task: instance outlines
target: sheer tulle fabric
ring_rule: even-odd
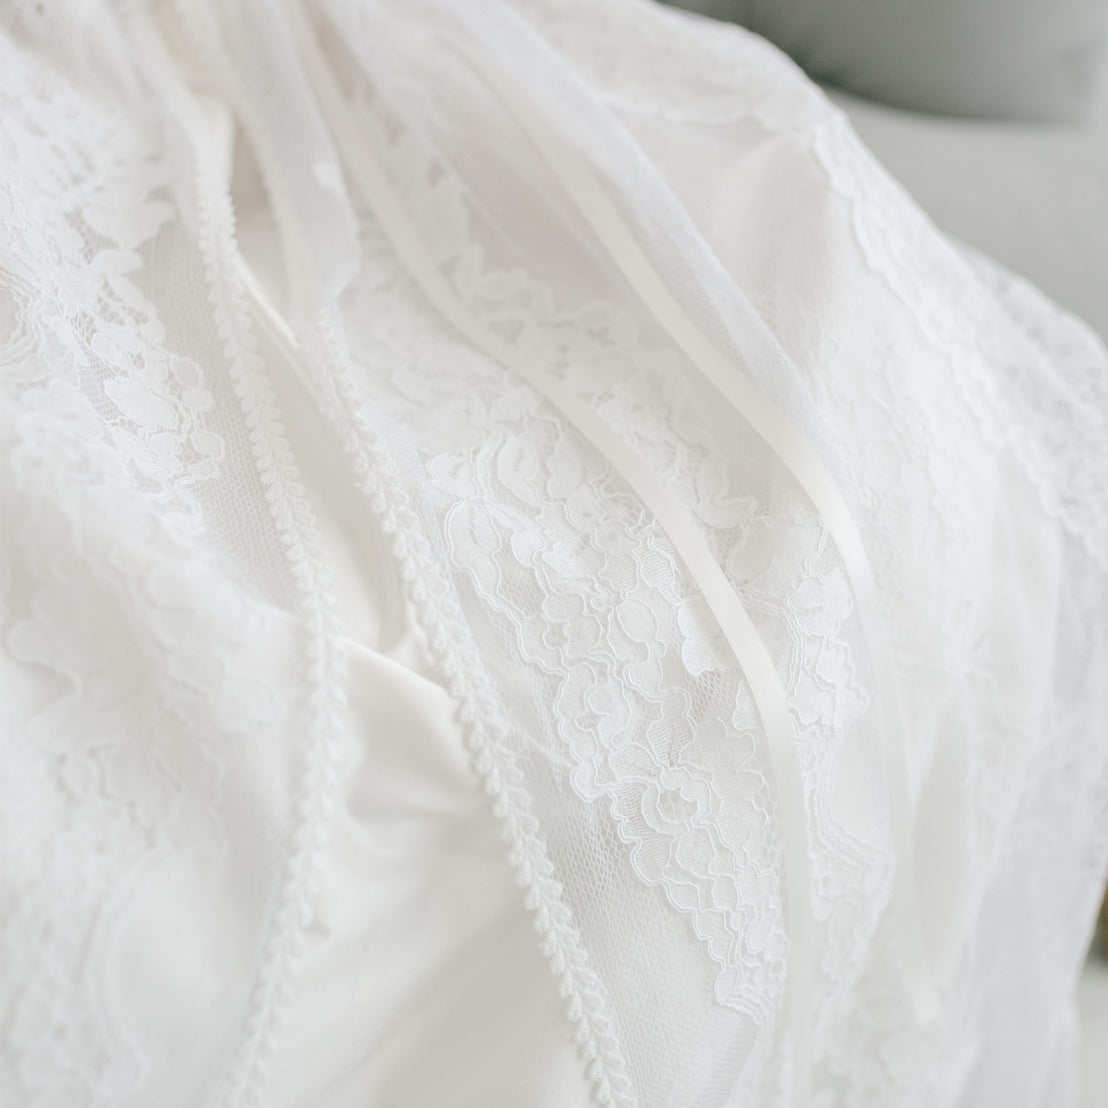
[[[1055,1105],[1069,1097],[1070,994],[1108,852],[1108,750],[1104,744],[1108,542],[1108,358],[1090,333],[1018,281],[944,239],[870,159],[836,110],[760,39],[630,0],[493,3],[243,3],[89,4],[76,21],[30,4],[6,16],[0,83],[5,633],[5,1095],[18,1104],[282,1103]]]

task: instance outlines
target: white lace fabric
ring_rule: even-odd
[[[1070,993],[1108,855],[1106,504],[1108,358],[1087,330],[986,261],[959,254],[878,169],[832,107],[763,41],[632,0],[461,5],[328,0],[298,8],[242,3],[88,4],[77,21],[29,4],[6,15],[0,46],[0,250],[3,393],[4,1098],[15,1104],[402,1103],[456,1093],[458,1102],[651,1105],[1054,1105],[1066,1101]],[[511,90],[594,175],[667,295],[742,381],[782,412],[833,481],[866,550],[887,645],[880,657],[858,601],[858,579],[818,500],[666,328],[545,158]],[[743,608],[779,688],[799,772],[794,810],[754,680],[685,552],[693,544]],[[942,1011],[921,1019],[904,970],[911,941],[892,899],[912,860],[922,946]],[[536,982],[497,1001],[495,942],[520,951],[507,879],[514,871],[541,957],[506,953],[501,970]],[[303,18],[357,126],[349,141],[334,127],[305,51]],[[358,192],[352,162],[374,163],[402,210],[391,215]],[[533,1027],[532,1084],[493,1042]],[[469,1058],[453,1042],[471,1004],[489,1030]],[[435,280],[489,341],[476,343],[427,289]],[[413,272],[396,225],[411,228],[433,276]],[[683,523],[661,518],[645,487],[678,504]],[[558,1026],[543,959],[561,991],[568,1022]],[[436,895],[433,845],[453,871]],[[810,921],[811,963],[799,956],[802,923]],[[329,1036],[353,1010],[361,1032]],[[798,904],[798,836],[808,885]],[[430,914],[409,935],[404,911]]]

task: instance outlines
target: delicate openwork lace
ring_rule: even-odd
[[[617,468],[554,403],[456,332],[403,267],[377,214],[352,204],[287,14],[266,2],[96,5],[72,34],[33,4],[14,10],[0,38],[0,467],[4,494],[3,663],[14,722],[5,734],[4,1095],[21,1104],[266,1103],[334,805],[344,672],[328,565],[273,383],[292,364],[346,456],[349,481],[380,525],[436,674],[457,705],[458,727],[563,994],[598,1104],[788,1104],[804,1088],[786,998],[792,963],[779,787],[749,683],[672,539]],[[531,368],[587,407],[681,505],[766,644],[792,716],[802,777],[814,926],[812,1102],[817,1105],[1049,1104],[1064,1089],[1065,997],[1108,848],[1108,763],[1093,725],[1104,718],[1106,508],[1097,478],[1108,442],[1108,376],[1101,347],[1022,284],[944,241],[881,172],[817,92],[764,43],[631,1],[521,0],[514,5],[334,0],[307,6],[365,135],[453,296]],[[473,68],[483,49],[528,72],[563,139],[579,145],[674,297],[749,382],[772,393],[841,482],[873,565],[907,719],[908,802],[917,821],[923,913],[943,992],[943,1017],[921,1027],[901,980],[899,934],[887,910],[896,867],[873,660],[841,554],[792,473],[709,384],[638,297]],[[234,143],[247,143],[258,163],[287,267],[283,317],[250,299],[229,196]],[[747,224],[774,219],[779,191],[803,227],[772,224],[779,252],[723,231],[673,149],[748,187],[758,165],[767,173]],[[142,957],[183,986],[161,1012],[142,1009],[125,985]],[[1050,1014],[1043,1040],[1028,1046],[1022,1012]],[[173,924],[174,951],[146,949]]]

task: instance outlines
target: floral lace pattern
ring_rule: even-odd
[[[376,214],[352,209],[285,17],[259,0],[238,5],[98,5],[67,48],[33,3],[0,36],[0,469],[5,505],[2,674],[15,687],[13,742],[5,735],[4,1095],[25,1104],[264,1102],[282,1020],[291,1003],[336,790],[344,675],[327,560],[272,385],[278,357],[260,336],[243,281],[229,190],[233,142],[253,148],[290,272],[289,360],[345,453],[350,484],[379,523],[481,787],[488,793],[543,951],[559,982],[598,1104],[785,1104],[798,1093],[788,987],[792,964],[777,785],[753,693],[673,541],[612,465],[553,404],[453,331],[403,269]],[[592,411],[679,501],[751,617],[786,693],[803,777],[817,963],[812,983],[815,1105],[955,1105],[994,1095],[1003,1055],[1022,1034],[1007,1010],[1058,1011],[1105,848],[1106,768],[1088,727],[1106,707],[1092,686],[1108,645],[1087,615],[1103,611],[1107,533],[1096,463],[1108,442],[1103,351],[1017,282],[955,252],[881,175],[821,96],[767,45],[628,1],[526,0],[482,16],[536,32],[535,64],[562,65],[643,149],[633,183],[665,234],[680,174],[650,162],[649,130],[736,136],[747,121],[776,138],[774,176],[829,224],[845,214],[842,259],[858,301],[823,310],[785,265],[758,283],[718,269],[752,305],[825,430],[875,567],[908,719],[912,786],[930,929],[947,1009],[919,1027],[898,973],[898,933],[887,909],[895,866],[873,668],[842,557],[792,475],[653,321],[522,140],[443,42],[436,0],[403,10],[330,0],[345,41],[341,70],[365,131],[451,290],[472,315]],[[1083,843],[1051,910],[1031,904],[1024,876],[1049,886],[1050,863]],[[144,1010],[124,980],[147,957],[168,1000]],[[1042,1050],[1012,1069],[1013,1099],[1049,1085]],[[278,88],[307,143],[285,143],[268,92]],[[1036,953],[1039,925],[1053,936],[1043,973],[1004,974]],[[348,230],[358,226],[362,263],[354,276]],[[149,1045],[174,1042],[174,1065]]]
[[[158,856],[185,840],[207,854],[225,849],[218,811],[220,763],[206,736],[273,715],[264,685],[220,672],[220,658],[231,658],[260,623],[198,553],[195,540],[200,518],[192,489],[218,474],[222,444],[203,419],[214,404],[197,363],[169,352],[156,310],[132,279],[142,265],[141,251],[176,214],[165,193],[173,169],[108,105],[92,106],[55,73],[42,73],[5,40],[2,142],[5,162],[22,170],[0,188],[2,263],[18,298],[13,330],[2,355],[10,416],[4,422],[9,518],[23,550],[9,581],[10,657],[36,675],[42,703],[21,743],[8,747],[5,779],[22,785],[5,803],[9,854],[5,961],[15,1059],[9,1078],[33,1103],[106,1102],[128,1095],[143,1077],[143,1059],[102,992],[87,989],[120,906],[107,891],[124,887]],[[203,694],[214,682],[226,690],[216,699]],[[79,145],[54,137],[80,135]],[[61,122],[79,118],[77,131]]]
[[[446,336],[402,274],[368,217],[363,215],[365,273],[350,295],[348,319],[361,321],[354,330],[374,404],[423,447],[421,470],[438,490],[450,559],[465,572],[484,611],[503,619],[513,642],[512,669],[522,660],[540,682],[536,700],[554,705],[556,733],[538,742],[540,758],[560,768],[582,800],[609,809],[640,881],[663,887],[671,904],[689,915],[717,965],[716,998],[773,1029],[773,997],[781,997],[785,944],[779,903],[771,915],[777,856],[774,807],[754,704],[711,619],[686,582],[663,536],[536,395]],[[550,290],[518,269],[487,270],[470,234],[463,194],[416,136],[405,133],[387,155],[395,171],[471,308],[509,333],[530,356],[588,398],[683,494],[776,645],[798,709],[797,723],[813,789],[828,788],[839,745],[868,707],[843,630],[854,610],[848,583],[824,529],[796,495],[781,495],[773,515],[750,493],[732,489],[728,463],[689,406],[688,387],[671,351],[642,345],[633,316],[599,302],[560,313]],[[817,791],[812,800],[825,980],[842,986],[845,966],[857,965],[888,883],[881,875],[881,842],[865,844],[844,829]],[[681,657],[666,656],[665,642],[681,642]],[[544,728],[528,717],[533,743]]]
[[[165,151],[166,120],[87,93],[5,35],[3,125],[4,164],[17,168],[0,183],[1,262],[13,300],[12,328],[3,348],[6,397],[3,439],[15,543],[6,575],[5,671],[32,693],[25,735],[5,746],[6,780],[21,791],[6,800],[5,842],[22,844],[7,859],[5,900],[17,907],[5,920],[6,1092],[26,1104],[121,1103],[137,1098],[206,1097],[221,1033],[233,1035],[247,998],[253,956],[243,959],[234,928],[204,941],[178,926],[178,945],[200,968],[177,1002],[205,1006],[207,1026],[180,1046],[196,1088],[167,1091],[149,1053],[148,1033],[116,971],[135,919],[168,927],[164,874],[174,872],[197,904],[225,894],[243,857],[257,858],[257,892],[241,896],[243,931],[269,929],[266,882],[273,878],[261,844],[286,820],[288,785],[279,779],[304,682],[296,673],[303,660],[287,612],[273,607],[259,583],[241,580],[224,533],[228,486],[257,483],[246,442],[260,460],[274,440],[262,412],[245,428],[226,380],[200,359],[180,354],[148,291],[161,275],[150,259],[177,251],[177,277],[204,285],[203,261],[181,231],[180,166]],[[276,512],[289,485],[278,456],[264,478]],[[309,769],[305,783],[310,807],[326,795]],[[220,307],[219,262],[209,259],[207,276]],[[296,923],[305,915],[298,893],[282,914]],[[287,539],[304,532],[303,515],[285,524]],[[337,694],[334,672],[321,680],[328,700]],[[222,338],[229,353],[240,335],[229,328]],[[268,766],[255,743],[271,743]],[[262,1027],[273,1004],[262,998]],[[288,857],[299,857],[294,833]]]
[[[913,752],[919,774],[949,704],[958,702],[960,689],[1002,684],[1012,656],[999,647],[1004,632],[995,625],[991,599],[976,592],[974,567],[997,554],[987,541],[981,545],[978,499],[988,486],[958,488],[966,470],[965,444],[975,439],[972,405],[938,405],[924,394],[936,381],[904,381],[896,369],[914,355],[906,338],[871,350],[867,364],[884,365],[868,395],[836,392],[834,372],[808,375],[819,402],[838,419],[836,442],[861,495],[887,602],[901,626],[929,624],[921,643],[899,642],[901,672],[945,674],[937,689],[924,681],[910,682],[905,690],[920,747]],[[556,295],[517,266],[489,268],[487,246],[476,245],[464,219],[465,200],[443,165],[420,165],[430,157],[410,133],[397,141],[389,158],[409,202],[471,311],[494,324],[619,428],[657,472],[677,485],[748,599],[757,595],[758,573],[740,554],[755,526],[781,530],[790,515],[767,518],[756,498],[734,494],[717,475],[735,471],[709,444],[711,414],[690,411],[672,351],[642,345],[633,315],[593,300],[572,310],[558,309]],[[597,626],[592,613],[601,606],[579,599],[569,608],[548,566],[535,564],[535,554],[569,522],[583,525],[567,511],[528,525],[527,515],[552,488],[574,488],[582,478],[560,476],[569,450],[554,431],[543,449],[500,451],[489,444],[512,432],[479,423],[478,390],[471,382],[455,411],[443,384],[421,391],[408,363],[393,374],[393,390],[415,402],[396,416],[408,433],[422,421],[418,411],[433,407],[438,415],[424,455],[433,456],[432,439],[452,426],[469,453],[460,479],[457,461],[441,462],[435,480],[462,500],[481,503],[476,519],[468,506],[450,549],[457,565],[468,570],[487,609],[504,613],[515,628],[515,645],[536,667],[548,672],[555,667],[552,643],[560,643],[560,670],[572,673],[574,654],[613,646],[612,628]],[[865,1019],[829,1038],[826,1079],[849,1100],[869,1084],[870,1096],[921,1088],[922,1075],[942,1040],[942,1027],[920,1032],[901,995],[878,980],[895,961],[895,941],[883,928],[874,935],[875,915],[847,911],[855,879],[846,860],[860,844],[841,834],[833,817],[813,831],[824,914],[833,903],[836,917],[822,934],[823,987],[843,998],[882,987],[888,994],[883,1018]],[[1011,813],[1039,717],[1022,716],[1017,701],[983,700],[956,733],[967,737],[964,771],[972,778],[975,862],[986,873],[996,864],[998,842]],[[827,616],[832,638],[819,637],[802,670],[829,676],[816,659],[834,657],[836,638],[850,667],[849,635],[842,634],[850,613],[850,592],[824,535],[807,548],[792,534],[796,549],[823,549],[831,575],[809,578],[794,597],[810,589],[813,611]],[[890,1043],[902,1036],[901,1065],[880,1075],[846,1072],[835,1058],[858,1055],[868,1034]],[[573,751],[573,731],[587,720],[587,752],[595,763],[597,717],[585,695],[562,696],[574,712],[558,715],[559,738]],[[792,315],[784,289],[759,305],[784,333],[808,323]],[[836,750],[816,744],[824,761],[806,766],[812,788],[834,790]],[[857,869],[873,882],[864,898],[870,907],[882,901],[879,837],[869,842],[870,856]],[[812,734],[843,734],[866,710],[864,693],[845,714],[826,716]],[[887,967],[858,980],[849,955],[870,946],[869,956]],[[918,567],[940,561],[958,571],[926,588]],[[850,703],[850,680],[828,678],[836,713]],[[579,554],[582,578],[593,588],[604,582],[604,559],[590,564]],[[509,383],[501,382],[488,402],[521,419],[527,412],[511,409]],[[540,592],[520,582],[515,563],[539,571]],[[779,618],[783,594],[777,587],[759,598]],[[789,626],[787,637],[801,643],[811,627],[802,618]],[[619,550],[611,535],[589,541],[584,549]],[[586,768],[590,789],[601,779],[587,758],[566,768]],[[437,364],[455,364],[466,356],[455,350],[435,357]],[[671,874],[662,877],[672,902],[682,904]],[[618,502],[618,485],[603,486],[606,506]],[[982,451],[973,462],[983,476],[993,465]],[[489,515],[489,503],[505,498],[513,508]],[[617,531],[627,539],[637,533],[631,515]],[[803,527],[803,507],[793,503],[793,524]],[[513,537],[530,526],[535,535],[525,544]],[[837,1007],[822,1002],[821,1027]],[[686,594],[678,586],[667,601],[671,608]],[[409,358],[425,362],[409,335]],[[378,341],[380,358],[398,335]],[[557,704],[565,682],[547,693]],[[641,689],[623,674],[616,684]],[[691,910],[695,919],[706,900],[700,897]],[[820,856],[823,835],[835,844]],[[512,550],[512,572],[505,569],[504,554]],[[639,878],[652,883],[658,875],[638,871]],[[801,573],[811,573],[816,564],[810,556]],[[355,314],[368,318],[368,300]],[[782,607],[795,610],[797,599],[789,598]],[[524,476],[509,477],[518,462]],[[637,560],[649,560],[644,542]],[[567,552],[578,545],[565,536]],[[710,622],[692,623],[696,633]],[[1035,703],[1038,685],[1025,702]],[[486,476],[468,472],[476,464]],[[386,393],[374,402],[387,406]]]

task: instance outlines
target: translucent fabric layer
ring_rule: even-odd
[[[637,1],[182,3],[91,3],[68,21],[32,4],[6,15],[0,83],[4,530],[5,1095],[15,1104],[402,1103],[688,1105],[1055,1105],[1068,1097],[1069,998],[1108,855],[1106,712],[1108,357],[1086,329],[1010,276],[947,242],[872,161],[837,111],[762,40]]]

